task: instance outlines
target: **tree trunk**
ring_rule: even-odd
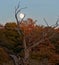
[[[25,35],[23,40],[24,50],[24,54],[23,61],[24,65],[29,65],[29,51],[31,50],[27,49],[25,37]]]
[[[24,60],[24,64],[27,65],[29,65],[29,50],[27,50],[29,49],[25,50]]]

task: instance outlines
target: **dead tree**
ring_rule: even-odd
[[[27,47],[26,43],[25,36],[23,32],[23,31],[20,30],[20,27],[19,22],[22,22],[23,18],[21,21],[19,21],[17,16],[19,12],[23,9],[26,9],[24,8],[20,8],[19,10],[19,3],[17,7],[15,10],[15,16],[17,23],[17,30],[20,35],[21,31],[23,34],[22,33],[23,37],[23,44],[24,48],[23,52],[24,56],[20,58],[21,60],[19,61],[22,61],[21,65],[29,65],[29,54],[31,53],[29,53],[33,47],[37,46],[40,42],[41,42],[43,41],[38,41],[38,42],[34,44],[29,47]]]
[[[20,58],[21,60],[19,61],[22,61],[21,65],[29,65],[29,57],[30,53],[28,53],[32,50],[31,49],[38,45],[45,40],[44,38],[41,40],[36,41],[38,42],[33,42],[33,43],[31,46],[27,47],[26,43],[25,36],[23,32],[23,31],[20,30],[20,27],[19,22],[22,22],[23,18],[21,21],[19,21],[17,16],[19,12],[23,9],[26,9],[24,8],[20,8],[19,10],[19,3],[17,7],[15,10],[15,16],[17,23],[17,30],[20,35],[21,31],[23,34],[22,33],[23,37],[23,44],[24,48],[23,52],[24,56]],[[48,25],[46,26],[49,26],[46,21],[44,22]]]
[[[20,2],[15,10],[15,16],[17,23],[17,30],[19,34],[22,33],[23,37],[23,42],[24,50],[23,51],[24,55],[21,59],[20,57],[21,60],[19,61],[22,61],[21,65],[27,65],[27,63],[25,63],[27,54],[26,55],[27,51],[26,53],[27,50],[25,38],[23,31],[20,30],[20,24],[19,26],[20,23],[18,22],[22,22],[23,18],[21,21],[19,21],[17,16],[18,14],[21,10],[26,8],[27,7],[21,8],[19,10],[19,6]]]

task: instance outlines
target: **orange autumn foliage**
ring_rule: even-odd
[[[26,35],[30,33],[35,27],[35,21],[34,21],[30,18],[29,17],[26,21],[22,21],[20,24],[20,27],[21,29]]]

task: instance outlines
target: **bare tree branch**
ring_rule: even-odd
[[[47,26],[49,27],[49,26],[45,18],[43,19]]]
[[[35,41],[31,43],[33,44],[28,47],[27,48],[27,49],[31,49],[37,46],[41,43],[45,41],[45,40],[44,36],[45,37],[44,35],[41,39],[37,39],[35,43]],[[51,39],[55,36],[55,32],[50,36],[48,37],[49,41]],[[51,28],[50,30],[47,32],[51,32]],[[47,34],[46,31],[45,33]],[[44,31],[43,30],[43,32],[44,32]]]
[[[59,17],[54,25],[51,25],[51,27],[55,28],[59,26],[58,22],[59,24]]]
[[[15,65],[19,65],[20,63],[18,57],[16,55],[10,54],[10,56],[14,61],[13,60],[14,64]]]
[[[20,4],[20,0],[18,4],[16,8],[15,6],[15,14],[16,12],[19,8]]]
[[[15,17],[17,22],[17,25],[19,25],[18,17],[17,16],[20,11],[27,8],[27,7],[20,8],[20,2],[18,3],[18,6],[15,8]],[[20,9],[19,8],[20,8]]]
[[[40,40],[35,43],[29,47],[27,48],[30,49],[31,49],[35,47],[44,41],[44,39]]]

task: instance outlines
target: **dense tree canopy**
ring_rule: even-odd
[[[28,20],[22,21],[20,24],[19,22],[20,26],[19,26],[22,32],[24,33],[27,46],[28,47],[29,47],[34,44],[38,42],[37,41],[41,42],[39,41],[43,39],[45,40],[43,41],[37,46],[31,49],[33,50],[30,52],[32,52],[30,56],[31,56],[31,59],[36,59],[41,60],[45,58],[48,58],[48,61],[52,63],[58,63],[59,61],[59,28],[55,29],[56,28],[50,27],[40,26],[36,25],[35,21],[34,21],[30,18],[26,19]],[[23,36],[21,33],[20,36],[18,32],[17,31],[17,24],[15,23],[6,23],[4,27],[1,29],[0,30],[0,48],[1,46],[0,51],[0,64],[3,60],[3,62],[8,61],[6,60],[11,58],[8,57],[8,53],[11,52],[13,55],[13,53],[18,54],[22,55],[21,54],[21,52],[23,48]],[[10,50],[7,54],[6,51],[5,52],[4,47],[5,47],[9,48],[7,49]],[[3,59],[4,58],[6,59]]]

